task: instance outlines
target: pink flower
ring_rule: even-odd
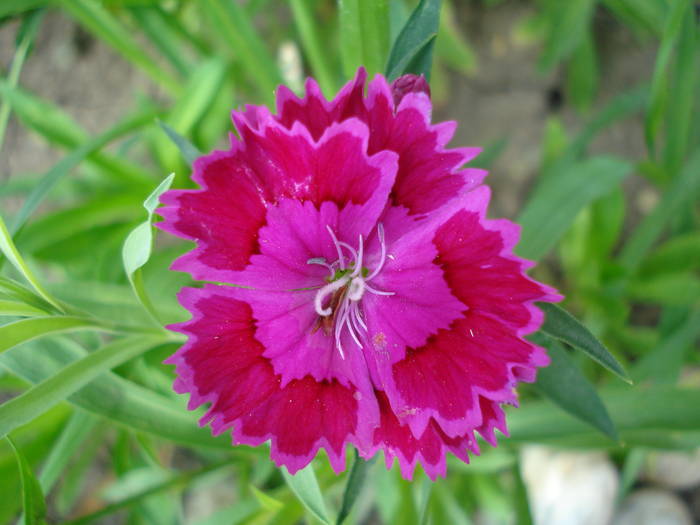
[[[168,191],[163,197],[161,229],[196,242],[196,248],[178,259],[172,267],[212,284],[181,290],[180,301],[192,314],[192,320],[169,327],[188,336],[188,342],[167,361],[176,365],[175,391],[190,394],[189,409],[211,404],[200,424],[210,424],[215,434],[231,429],[234,444],[258,445],[270,440],[272,460],[294,472],[308,464],[322,446],[336,472],[345,469],[345,445],[351,442],[365,459],[383,449],[389,467],[396,456],[403,475],[409,479],[419,462],[431,478],[445,474],[447,450],[467,462],[469,452],[479,454],[475,431],[495,446],[495,428],[507,434],[501,403],[516,404],[516,382],[534,380],[536,368],[549,363],[545,351],[522,338],[540,327],[543,315],[532,302],[558,300],[555,292],[523,275],[529,264],[511,253],[519,235],[518,226],[506,220],[485,219],[490,189],[480,184],[486,172],[462,166],[478,154],[475,148],[446,148],[457,124],[430,124],[431,103],[423,88],[395,90],[378,74],[364,95],[365,73],[362,69],[331,102],[323,98],[316,82],[309,78],[303,100],[283,86],[277,92],[277,116],[264,107],[252,106],[232,114],[240,138],[231,135],[231,148],[204,156],[195,161],[193,178],[202,189]]]

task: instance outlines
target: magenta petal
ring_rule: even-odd
[[[320,447],[324,447],[336,472],[344,469],[344,444],[350,442],[363,449],[369,446],[370,432],[377,415],[375,398],[364,398],[352,385],[344,386],[335,381],[316,381],[310,377],[292,382],[283,387],[267,359],[262,355],[264,348],[255,338],[252,311],[247,303],[232,298],[228,287],[208,285],[203,289],[184,289],[180,296],[182,302],[193,314],[193,320],[169,327],[190,336],[189,342],[167,361],[176,365],[177,378],[175,387],[178,392],[191,394],[189,408],[195,408],[204,403],[212,403],[201,424],[210,423],[216,434],[232,428],[233,443],[256,445],[271,439],[273,460],[293,472],[308,464]]]

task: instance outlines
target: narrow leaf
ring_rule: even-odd
[[[587,328],[564,309],[551,303],[536,303],[544,312],[546,317],[541,330],[550,336],[583,351],[593,359],[628,383],[632,381],[619,363],[609,352],[605,347]]]
[[[653,211],[644,218],[630,236],[621,251],[619,260],[622,265],[630,269],[634,269],[640,264],[647,253],[667,226],[671,219],[689,202],[696,198],[700,190],[700,148],[697,148],[678,176],[674,178],[670,186],[664,193],[661,199]]]
[[[291,476],[286,470],[282,470],[283,477],[292,491],[311,514],[325,524],[330,524],[322,494],[312,465],[310,465]]]
[[[93,329],[101,327],[98,323],[92,320],[84,318],[71,316],[53,316],[49,317],[38,317],[20,320],[0,326],[0,353],[1,353],[17,345],[44,336],[59,333],[80,330]]]
[[[599,156],[576,163],[554,176],[548,176],[537,186],[518,219],[523,228],[521,239],[518,249],[519,254],[530,259],[539,259],[549,251],[569,228],[580,211],[596,199],[605,195],[618,186],[622,179],[631,172],[632,166],[627,162],[613,157]]]
[[[191,167],[196,159],[201,156],[201,152],[189,141],[174,130],[174,129],[164,122],[158,121],[160,126],[170,139],[178,148],[181,154]]]
[[[9,437],[6,438],[16,458],[19,470],[22,489],[22,494],[23,508],[25,519],[24,521],[25,525],[37,525],[46,524],[46,505],[40,485],[33,473],[29,464],[24,456]]]
[[[567,412],[597,429],[614,440],[618,439],[614,425],[604,405],[598,396],[594,387],[579,370],[564,348],[554,340],[544,336],[535,337],[536,342],[546,347],[551,360],[550,365],[538,371],[536,386],[550,399]]]
[[[432,52],[439,27],[440,15],[440,0],[421,0],[402,29],[392,47],[386,68],[386,75],[389,80],[393,80],[406,73],[421,74],[429,81],[432,62]]]
[[[99,415],[133,430],[143,432],[185,445],[221,448],[230,451],[230,438],[224,436],[212,437],[210,432],[198,426],[195,416],[183,409],[180,403],[174,401],[111,373],[104,373],[68,398],[68,401],[92,413]],[[40,340],[34,343],[0,354],[0,363],[15,374],[32,383],[38,383],[54,375],[67,365],[86,356],[87,352],[73,343],[56,337],[50,343]]]
[[[82,359],[72,363],[50,378],[40,383],[18,396],[0,405],[0,437],[41,415],[59,402],[66,398],[102,373],[123,363],[153,347],[163,340],[141,336],[132,336],[109,343],[98,350],[91,353]]]
[[[355,457],[352,469],[349,475],[343,496],[340,510],[336,521],[336,525],[341,525],[349,515],[355,502],[363,489],[367,475],[374,462],[374,458],[368,461],[360,457],[355,450]]]
[[[52,297],[40,282],[26,263],[21,256],[14,243],[11,235],[6,226],[2,216],[0,216],[0,252],[5,255],[9,261],[32,286],[41,297],[59,311],[62,311],[62,307],[58,301]]]

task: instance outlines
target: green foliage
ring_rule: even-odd
[[[197,525],[276,523],[363,523],[370,515],[384,523],[471,523],[477,511],[507,522],[532,523],[517,452],[525,442],[611,451],[622,465],[622,496],[631,488],[650,448],[688,449],[700,443],[700,389],[683,377],[699,363],[695,346],[700,335],[700,247],[698,203],[700,176],[699,40],[692,2],[657,0],[536,0],[525,25],[540,47],[538,70],[563,76],[566,88],[563,113],[548,116],[531,191],[523,198],[518,219],[523,228],[518,254],[543,261],[536,270],[567,297],[561,307],[542,303],[544,326],[533,338],[548,349],[553,365],[540,371],[535,387],[522,389],[521,407],[508,410],[509,439],[499,435],[499,448],[485,446],[469,466],[450,459],[447,478],[431,484],[419,470],[411,484],[379,462],[355,458],[349,473],[336,477],[324,455],[293,476],[271,464],[267,447],[232,447],[228,436],[213,437],[172,391],[172,370],[161,363],[184,339],[162,328],[186,317],[174,298],[189,277],[167,270],[172,260],[189,247],[153,236],[159,196],[170,187],[192,187],[187,176],[200,152],[222,147],[231,128],[229,111],[246,103],[274,104],[274,90],[282,81],[298,91],[306,74],[315,77],[329,97],[363,65],[370,75],[383,71],[391,80],[407,72],[432,76],[436,113],[451,119],[451,106],[436,94],[453,94],[446,68],[478,85],[480,72],[498,57],[476,46],[463,21],[504,7],[499,0],[472,3],[431,0],[295,0],[284,4],[267,0],[147,0],[4,0],[0,5],[1,31],[17,32],[12,63],[0,76],[0,150],[8,155],[7,131],[18,127],[57,152],[57,163],[36,173],[11,173],[0,180],[0,393],[0,444],[0,523],[22,516],[25,523],[45,523],[47,514],[63,523],[94,523],[120,512],[125,523],[173,523],[185,521],[186,502],[209,497],[209,513],[191,519]],[[35,40],[49,17],[66,17],[129,63],[145,84],[124,116],[89,132],[55,99],[28,88]],[[598,90],[606,79],[606,39],[599,33],[598,20],[626,26],[656,56],[653,71],[637,85],[602,97]],[[604,133],[623,122],[638,129],[648,148],[637,156],[607,148]],[[507,122],[472,165],[497,167],[512,145]],[[659,199],[640,211],[628,190],[640,186]],[[209,494],[223,486],[229,499],[220,505]],[[523,34],[501,35],[516,46]]]

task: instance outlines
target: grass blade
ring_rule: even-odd
[[[203,154],[190,142],[184,137],[175,131],[174,129],[164,122],[158,121],[161,128],[178,148],[181,154],[190,166],[192,166],[195,160]]]
[[[321,88],[326,97],[331,97],[337,90],[336,76],[329,59],[329,55],[325,48],[327,44],[324,43],[317,25],[316,18],[313,11],[313,3],[306,0],[291,0],[290,4],[295,24],[300,37],[303,48],[309,60],[312,69],[313,75],[318,81]]]
[[[282,469],[283,476],[292,491],[311,514],[323,523],[327,525],[331,523],[329,519],[321,491],[312,465],[309,465],[292,476],[286,470]]]
[[[25,319],[13,322],[0,326],[0,353],[4,352],[15,346],[37,338],[60,333],[82,330],[93,329],[104,329],[105,327],[98,322],[86,318],[70,316],[51,316],[49,317],[40,317]]]
[[[651,213],[646,216],[632,233],[621,250],[619,260],[621,264],[631,270],[636,268],[670,221],[686,204],[696,198],[700,188],[700,149],[696,149],[683,169],[663,195],[660,201]]]
[[[355,457],[352,469],[348,477],[347,483],[344,492],[340,510],[336,521],[336,525],[341,525],[349,515],[355,502],[360,494],[364,485],[368,473],[374,462],[374,459],[368,460],[361,458],[355,449]]]
[[[546,347],[551,360],[550,365],[538,371],[536,387],[541,391],[551,400],[567,412],[597,429],[615,441],[618,440],[617,432],[604,405],[592,385],[581,372],[562,346],[552,339],[544,336],[534,338],[537,343]]]
[[[518,219],[523,228],[520,242],[517,250],[522,257],[538,260],[548,252],[569,228],[579,212],[596,199],[605,195],[618,186],[622,179],[632,171],[632,165],[620,159],[606,156],[600,156],[584,160],[571,166],[567,170],[552,176],[547,176],[535,189]]]
[[[566,343],[584,352],[593,359],[625,381],[631,383],[630,378],[620,364],[609,352],[605,347],[587,328],[564,309],[551,303],[536,303],[544,312],[546,317],[541,330],[548,335]]]
[[[24,456],[9,437],[6,438],[16,458],[20,475],[22,490],[22,496],[25,525],[39,525],[46,524],[46,505],[41,487],[33,473],[29,464]]]
[[[63,308],[57,300],[53,298],[43,286],[23,259],[17,249],[1,215],[0,218],[0,250],[10,262],[23,276],[32,286],[41,297],[59,311],[63,311]]]
[[[80,360],[74,362],[64,368],[56,374],[36,385],[20,395],[6,402],[0,406],[0,436],[4,436],[16,428],[33,420],[69,396],[102,373],[123,363],[143,353],[157,345],[162,339],[139,336],[132,336],[109,343]]]
[[[231,451],[230,438],[222,435],[217,438],[212,437],[209,431],[198,427],[195,416],[187,412],[182,405],[111,373],[104,373],[68,398],[68,401],[87,411],[103,417],[131,429],[190,446],[213,447]],[[32,383],[38,383],[56,374],[64,367],[77,360],[85,357],[88,353],[78,346],[60,338],[56,338],[49,344],[43,340],[0,354],[0,363],[17,375]]]

